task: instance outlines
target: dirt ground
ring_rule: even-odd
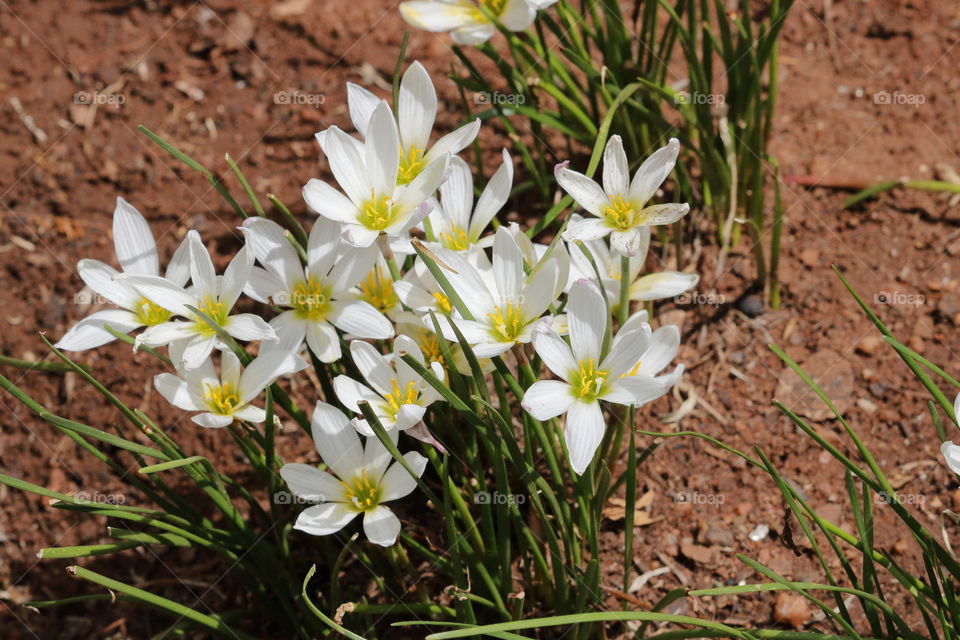
[[[835,264],[904,342],[960,377],[960,270],[951,266],[960,248],[960,212],[947,195],[899,191],[844,211],[842,184],[901,178],[950,179],[960,170],[960,124],[957,120],[960,5],[930,0],[798,0],[782,36],[780,107],[772,145],[786,183],[782,262],[784,308],[747,317],[737,302],[752,278],[750,257],[739,247],[718,275],[709,235],[694,265],[704,278],[693,304],[664,305],[662,320],[682,324],[685,339],[679,355],[690,371],[677,393],[646,411],[648,430],[696,429],[746,451],[757,445],[827,518],[849,527],[842,468],[794,428],[771,403],[774,397],[809,417],[828,440],[844,442],[838,427],[766,347],[774,341],[822,382],[930,529],[938,529],[941,510],[960,507],[956,483],[942,463],[923,389],[865,320],[830,268]],[[385,92],[404,27],[394,3],[383,1],[192,2],[81,0],[69,3],[0,1],[0,113],[0,353],[23,359],[46,358],[38,330],[54,338],[92,310],[74,266],[81,257],[113,261],[109,228],[115,197],[121,194],[148,217],[167,256],[187,228],[198,228],[223,263],[239,245],[236,217],[209,184],[171,159],[135,129],[139,123],[161,133],[206,165],[223,171],[225,152],[239,161],[257,193],[274,193],[298,214],[306,213],[299,191],[306,179],[324,173],[312,134],[334,123],[348,128],[344,83],[351,80]],[[666,567],[635,593],[621,595],[621,522],[608,521],[604,532],[611,606],[645,607],[675,586],[706,587],[759,579],[735,554],[756,558],[790,579],[823,580],[807,548],[797,557],[784,540],[784,508],[771,480],[700,440],[666,439],[644,465],[642,491],[652,491],[651,524],[637,528],[635,574]],[[50,509],[44,499],[0,488],[0,638],[144,637],[164,627],[141,610],[101,602],[36,613],[21,602],[91,592],[93,585],[65,579],[68,561],[36,561],[40,547],[101,542],[105,523]],[[0,397],[0,471],[57,490],[122,495],[124,488],[4,393]],[[186,587],[206,595],[210,605],[229,600],[231,579],[217,582],[217,566],[204,558],[132,556],[129,566],[98,564],[118,577],[181,600]],[[81,356],[108,387],[152,416],[170,415],[170,409],[151,386],[155,363],[119,344]],[[109,424],[118,418],[71,376],[4,369],[3,373],[51,410],[89,424]],[[452,83],[442,77],[453,60],[446,37],[414,32],[408,53],[433,71],[444,102],[438,127],[456,126],[461,109]],[[776,597],[679,601],[673,610],[740,624],[771,624]],[[909,556],[908,534],[880,509],[876,544]],[[179,441],[200,450],[216,448],[219,437],[181,422],[172,426]],[[692,390],[702,401],[677,427],[656,417],[676,410]],[[282,446],[303,447],[297,431],[290,429]],[[808,629],[824,629],[814,615],[796,617]],[[495,150],[505,142],[487,131],[482,144]],[[756,542],[747,535],[762,524],[771,532]]]

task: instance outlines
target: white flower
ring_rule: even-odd
[[[168,402],[184,410],[204,412],[191,417],[194,422],[205,427],[225,427],[238,420],[261,424],[266,418],[265,410],[248,404],[278,378],[304,369],[308,364],[295,354],[275,351],[259,355],[242,370],[239,359],[231,351],[223,351],[221,358],[221,374],[217,376],[212,359],[208,357],[201,365],[191,370],[180,371],[180,376],[165,372],[154,377],[155,387]]]
[[[184,320],[172,320],[152,326],[137,337],[136,346],[144,345],[156,347],[183,340],[187,341],[182,353],[182,361],[174,364],[188,370],[200,366],[208,357],[215,346],[224,346],[217,337],[214,328],[187,307],[193,307],[203,313],[235,339],[246,341],[263,340],[276,341],[277,336],[273,328],[257,315],[251,314],[229,315],[248,281],[254,262],[253,250],[245,245],[233,259],[221,277],[216,274],[212,261],[197,232],[191,229],[186,239],[190,254],[190,268],[192,285],[189,290],[166,279],[151,275],[118,274],[117,279],[132,286],[145,298]]]
[[[551,259],[539,265],[529,277],[525,274],[523,254],[507,228],[500,227],[495,234],[492,265],[480,249],[473,252],[470,258],[445,249],[438,249],[437,256],[454,271],[447,270],[444,274],[473,317],[468,320],[457,314],[439,319],[445,338],[457,342],[457,337],[449,323],[454,323],[471,346],[478,358],[489,358],[504,353],[516,344],[529,342],[535,326],[554,299],[559,275],[557,260]],[[429,317],[424,317],[423,322],[428,329],[435,329]]]
[[[537,8],[546,8],[557,0],[409,0],[400,4],[401,14],[408,23],[417,28],[435,32],[451,32],[451,38],[458,45],[478,45],[492,37],[496,31],[496,27],[480,10],[478,5],[484,5],[509,31],[523,31],[533,23]]]
[[[508,200],[513,180],[513,168],[512,161],[507,151],[503,150],[503,162],[494,174],[473,206],[473,178],[469,167],[465,161],[458,157],[451,157],[447,178],[440,187],[440,207],[434,207],[428,217],[434,237],[445,248],[457,251],[464,250],[477,243],[489,223]]]
[[[94,293],[112,302],[122,308],[98,311],[79,321],[55,344],[57,348],[70,351],[80,351],[99,347],[116,339],[103,328],[108,325],[117,332],[126,333],[143,326],[153,326],[170,320],[170,312],[149,301],[128,285],[113,279],[119,273],[112,267],[98,260],[84,259],[77,263],[79,275]],[[155,240],[145,219],[131,204],[118,197],[113,219],[113,233],[116,256],[124,272],[154,276],[159,276],[158,254]],[[167,279],[181,286],[189,279],[189,255],[185,244],[181,244],[171,259],[165,274]]]
[[[375,247],[359,249],[343,245],[339,236],[339,225],[322,218],[316,221],[310,233],[307,249],[307,265],[303,266],[282,226],[263,218],[248,218],[243,225],[257,259],[265,268],[254,267],[246,291],[252,298],[262,302],[269,300],[288,309],[269,322],[278,335],[278,342],[267,346],[268,350],[297,351],[305,341],[310,349],[321,362],[333,362],[341,357],[340,340],[334,327],[346,333],[365,338],[385,339],[393,336],[393,326],[379,311],[366,302],[356,300],[352,290],[376,262],[378,252]]]
[[[408,184],[433,162],[458,153],[472,143],[478,133],[480,125],[479,118],[443,136],[431,148],[430,140],[438,108],[436,90],[429,75],[421,63],[415,61],[408,68],[401,79],[398,102],[395,106],[400,138],[399,168],[397,176],[398,185]],[[377,106],[385,101],[366,89],[352,83],[347,83],[348,103],[350,117],[358,133],[366,140],[372,114]],[[327,131],[315,135],[325,153]]]
[[[398,335],[394,342],[394,355],[391,363],[369,343],[357,340],[350,342],[351,358],[367,384],[363,384],[345,375],[339,375],[334,380],[334,389],[340,402],[351,411],[361,414],[359,402],[367,402],[386,431],[403,430],[426,442],[435,443],[421,423],[427,407],[440,397],[436,390],[413,370],[400,356],[409,352],[420,364],[424,363],[420,348],[415,341],[404,335]],[[356,418],[353,423],[359,432],[370,437],[375,433],[365,419]],[[444,380],[443,366],[436,362],[431,362],[430,367],[437,377]]]
[[[607,310],[598,288],[591,281],[581,280],[574,285],[567,303],[570,346],[552,329],[541,328],[533,336],[534,347],[546,366],[562,380],[539,380],[525,392],[522,407],[538,420],[546,420],[566,413],[565,435],[571,466],[577,474],[582,474],[590,463],[603,437],[606,427],[599,401],[638,406],[662,396],[682,373],[682,368],[667,376],[653,377],[676,352],[673,339],[679,345],[679,332],[676,327],[664,328],[659,335],[651,332],[642,315],[630,322],[612,339],[608,354],[601,359],[601,349],[607,322]]]
[[[700,281],[697,274],[672,271],[653,273],[638,277],[644,265],[650,240],[650,227],[640,228],[641,239],[637,256],[630,258],[628,276],[629,286],[629,299],[637,301],[656,300],[675,297],[695,286]],[[622,266],[620,257],[612,253],[605,242],[601,239],[584,241],[584,244],[593,257],[602,278],[602,285],[610,301],[616,305],[619,299],[622,276]],[[570,243],[569,252],[571,259],[570,278],[568,288],[577,280],[584,278],[594,280],[596,276],[593,267],[586,256],[575,243]],[[571,218],[571,224],[580,220],[580,216],[574,214]]]
[[[398,188],[401,146],[396,120],[385,102],[381,102],[373,109],[365,134],[365,142],[361,145],[337,127],[329,128],[325,137],[324,150],[334,176],[346,196],[322,180],[312,179],[303,187],[303,196],[309,207],[324,217],[343,224],[343,236],[353,247],[368,247],[382,234],[392,237],[402,237],[430,212],[425,202],[440,184],[447,166],[448,154],[444,153],[434,159],[405,186]]]
[[[290,463],[281,466],[280,473],[290,489],[299,499],[320,503],[307,508],[299,514],[294,528],[313,535],[327,535],[339,531],[362,512],[364,533],[371,542],[387,547],[395,543],[401,527],[400,519],[383,503],[405,497],[416,488],[416,481],[404,467],[397,463],[390,464],[391,455],[376,437],[367,438],[364,444],[345,415],[331,405],[319,402],[312,416],[312,434],[317,451],[335,476],[308,464]],[[425,469],[428,459],[416,452],[408,452],[402,457],[420,477]],[[396,431],[391,438],[396,442]]]
[[[425,263],[418,257],[411,268],[403,276],[401,280],[393,284],[393,290],[400,301],[410,309],[421,314],[428,314],[431,310],[439,316],[452,313],[453,308],[448,296],[444,293]]]
[[[355,298],[368,304],[392,320],[396,319],[397,315],[403,311],[401,301],[395,290],[396,284],[393,279],[388,266],[382,255],[378,255],[371,268],[358,283],[352,294]]]
[[[946,441],[941,444],[941,452],[944,457],[947,464],[952,471],[956,474],[960,474],[960,446],[956,445],[950,441]],[[960,394],[955,398],[954,411],[956,416],[960,417]]]
[[[641,230],[645,227],[669,224],[683,217],[689,210],[689,204],[666,204],[646,206],[674,167],[679,151],[679,141],[671,137],[668,145],[658,150],[643,163],[630,181],[626,156],[619,136],[615,135],[610,138],[604,153],[602,186],[584,175],[566,168],[565,163],[557,166],[555,173],[559,184],[579,205],[598,218],[571,222],[564,234],[564,239],[569,241],[597,239],[609,235],[612,248],[620,254],[634,256],[640,252],[643,243]]]

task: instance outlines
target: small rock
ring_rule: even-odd
[[[923,338],[917,335],[912,335],[908,340],[908,346],[914,351],[918,352],[918,353],[922,351],[924,346],[924,342]],[[960,314],[957,316],[960,317]]]
[[[769,525],[764,524],[760,524],[755,527],[748,535],[749,539],[754,542],[759,542],[766,538],[769,533],[770,529]]]
[[[738,515],[745,516],[753,510],[754,506],[753,502],[742,502],[737,504],[735,508]]]
[[[811,617],[811,612],[806,599],[799,595],[788,591],[783,591],[778,593],[774,609],[773,620],[776,622],[788,624],[797,629],[801,629]]]
[[[878,398],[882,398],[884,394],[887,387],[888,386],[881,382],[874,382],[867,387],[871,394]]]
[[[865,398],[859,398],[856,403],[859,408],[868,413],[872,414],[877,411],[877,405],[873,402]]]
[[[801,262],[808,268],[814,268],[820,266],[820,252],[813,248],[809,247],[802,250],[799,257]]]
[[[878,348],[879,348],[884,344],[884,340],[879,336],[875,334],[870,334],[863,337],[857,345],[856,350],[864,355],[871,356],[875,354]]]
[[[680,550],[683,555],[689,559],[699,564],[706,564],[712,561],[712,552],[710,548],[703,546],[690,543],[685,543],[681,545]]]
[[[227,21],[225,33],[220,39],[220,44],[223,49],[227,51],[233,51],[247,47],[248,43],[253,39],[256,28],[256,23],[248,14],[242,11],[236,11],[230,15]]]
[[[937,310],[940,315],[954,323],[957,316],[960,312],[960,294],[949,292],[943,294],[937,304]]]
[[[728,529],[710,525],[703,534],[703,541],[710,545],[715,545],[723,547],[730,547],[734,545],[734,536]]]
[[[753,294],[742,297],[736,301],[736,308],[746,315],[751,318],[755,317],[761,314],[763,310],[763,301],[759,296]]]

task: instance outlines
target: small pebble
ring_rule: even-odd
[[[766,538],[769,533],[770,529],[769,525],[764,524],[760,524],[753,529],[748,535],[749,539],[754,542],[759,542]]]
[[[763,309],[763,301],[759,296],[752,294],[743,297],[738,300],[736,304],[737,308],[746,315],[751,318],[756,317],[762,313]]]

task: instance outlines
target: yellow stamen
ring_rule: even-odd
[[[638,361],[629,371],[621,375],[620,377],[631,377],[636,375],[641,365],[642,361]]]
[[[396,217],[396,213],[393,208],[393,204],[387,196],[376,197],[375,193],[371,190],[370,199],[365,202],[358,217],[358,222],[366,228],[377,231],[383,231],[393,222]]]
[[[419,397],[419,392],[413,381],[407,383],[406,387],[401,391],[398,381],[395,378],[391,380],[392,392],[385,395],[386,405],[386,410],[390,416],[395,417],[402,405],[407,404],[416,404]]]
[[[359,475],[355,476],[350,482],[341,482],[344,487],[344,494],[348,504],[352,506],[356,511],[361,512],[369,511],[378,506],[382,495],[382,489],[379,484],[366,475],[366,471],[362,470]]]
[[[163,323],[169,320],[172,316],[171,312],[142,297],[135,306],[134,313],[138,321],[148,326],[152,326]]]
[[[309,276],[307,280],[296,285],[291,293],[290,305],[299,317],[312,320],[323,320],[330,309],[330,288],[322,283]]]
[[[446,367],[440,342],[437,336],[431,333],[425,333],[417,338],[417,342],[427,362],[437,362]]]
[[[440,233],[440,243],[446,248],[455,251],[465,250],[469,248],[470,244],[469,236],[465,230],[456,225],[451,225],[450,230]]]
[[[508,303],[502,306],[499,305],[494,307],[494,313],[488,314],[491,335],[499,341],[504,342],[508,342],[515,341],[527,324],[524,316],[521,307],[509,301]]]
[[[219,415],[230,416],[240,403],[240,398],[238,392],[232,385],[226,384],[219,385],[207,385],[204,397],[211,411],[212,412]]]
[[[378,265],[371,270],[366,279],[359,283],[361,298],[383,313],[387,313],[399,304],[399,299],[394,290],[393,281],[388,273]]]
[[[627,202],[619,195],[609,196],[610,204],[604,207],[602,211],[603,216],[611,226],[621,231],[627,231],[636,225],[636,213],[631,205]]]
[[[436,299],[439,309],[445,313],[448,314],[452,313],[453,308],[451,302],[448,297],[444,293],[440,292],[435,292],[431,295]]]
[[[602,393],[606,385],[608,372],[596,368],[595,360],[591,358],[589,359],[580,361],[578,370],[571,372],[570,377],[570,384],[574,397],[589,402],[596,400]]]
[[[500,17],[506,8],[507,0],[477,0],[477,4],[478,8],[473,11],[473,19],[486,24],[487,20],[483,13],[479,8],[480,6],[484,6],[495,16]]]
[[[401,148],[400,157],[400,161],[397,184],[404,185],[409,183],[424,169],[423,151],[414,145],[405,152]]]
[[[210,296],[205,296],[197,305],[197,309],[204,314],[216,325],[222,327],[227,322],[229,311],[222,302],[215,298]],[[201,318],[197,318],[195,325],[196,331],[202,335],[214,335],[216,330]]]

